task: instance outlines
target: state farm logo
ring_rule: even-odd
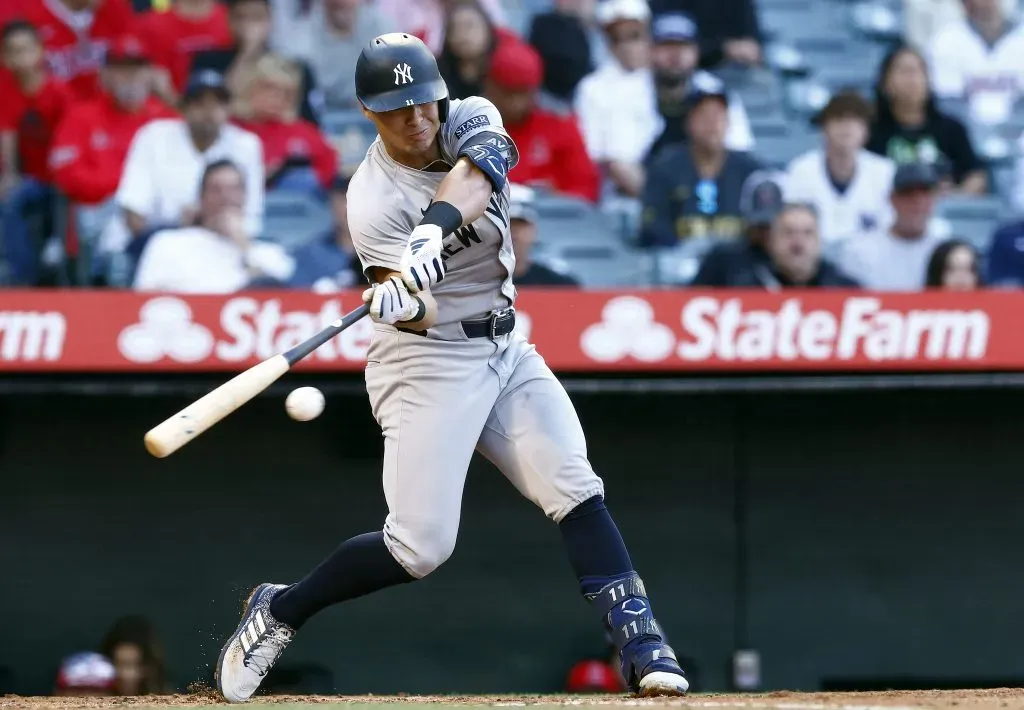
[[[54,311],[41,312],[37,311],[0,311],[0,360],[12,362],[58,361],[63,354],[67,328],[66,318],[62,313]]]
[[[670,328],[655,321],[654,309],[645,299],[632,296],[612,298],[602,309],[602,321],[587,328],[582,334],[580,344],[584,352],[591,358],[600,362],[614,362],[629,356],[644,362],[655,362],[665,359],[671,352],[675,344],[675,336]]]
[[[955,360],[978,360],[984,358],[988,348],[991,323],[988,314],[980,310],[886,309],[878,297],[849,297],[835,308],[804,310],[800,298],[785,299],[775,310],[746,308],[741,298],[696,297],[685,302],[680,315],[683,336],[678,338],[671,328],[656,321],[654,310],[644,298],[629,296],[610,299],[602,311],[602,321],[585,329],[580,338],[580,347],[588,357],[600,362],[614,362],[630,357],[642,362],[662,362],[674,353],[684,361],[718,360],[731,362],[816,361],[865,359],[870,361]]]
[[[192,321],[192,308],[183,300],[171,297],[160,297],[149,301],[141,307],[139,315],[140,322],[123,329],[118,338],[118,349],[125,358],[135,363],[154,363],[166,357],[182,363],[197,363],[209,357],[214,347],[214,338],[209,329]]]
[[[327,300],[316,312],[299,310],[283,311],[280,299],[263,300],[249,297],[235,297],[218,304],[197,300],[190,303],[178,297],[159,297],[148,300],[140,309],[139,322],[124,329],[118,337],[118,349],[127,360],[143,364],[154,363],[166,358],[181,363],[197,363],[211,358],[229,363],[265,359],[294,347],[343,316],[340,299]],[[373,331],[372,322],[364,318],[315,351],[308,359],[326,361],[364,361]]]

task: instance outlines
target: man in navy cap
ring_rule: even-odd
[[[686,141],[684,122],[688,96],[695,81],[715,79],[709,72],[697,69],[700,57],[698,26],[690,14],[679,12],[654,15],[651,22],[652,48],[652,63],[658,109],[664,121],[663,131],[650,150],[649,157],[655,156],[664,146]],[[730,150],[747,151],[753,149],[754,141],[747,115],[739,98],[732,95],[728,100],[729,116],[729,128],[725,143]]]
[[[685,143],[667,146],[650,162],[643,197],[643,218],[639,242],[644,246],[671,246],[691,238],[711,238],[736,239],[743,231],[740,207],[740,198],[745,181],[762,166],[750,154],[729,150],[725,142],[729,121],[730,100],[721,81],[711,75],[705,74],[693,78],[690,91],[684,104],[687,139]]]

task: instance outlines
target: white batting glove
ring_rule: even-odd
[[[366,289],[362,295],[363,301],[370,304],[369,314],[372,321],[389,325],[409,320],[417,315],[420,307],[419,302],[409,292],[404,283],[396,276],[391,276],[385,281]]]
[[[442,255],[442,230],[438,225],[427,224],[417,226],[412,233],[408,244],[400,260],[400,268],[402,279],[409,290],[413,293],[427,289],[443,280],[446,274],[446,269]]]

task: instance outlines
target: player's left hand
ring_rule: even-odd
[[[383,282],[366,289],[362,295],[363,301],[370,304],[369,314],[372,321],[389,325],[409,320],[416,316],[420,308],[420,304],[397,276],[392,275]]]
[[[446,274],[446,269],[442,255],[442,230],[436,224],[418,225],[413,231],[399,264],[403,280],[407,288],[414,293],[427,289],[443,280]]]

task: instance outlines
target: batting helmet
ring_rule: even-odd
[[[389,33],[374,38],[362,49],[356,65],[355,81],[357,98],[371,112],[381,112],[438,101],[439,117],[442,122],[446,120],[448,111],[448,89],[440,74],[436,60],[427,46],[416,37],[403,33]]]

